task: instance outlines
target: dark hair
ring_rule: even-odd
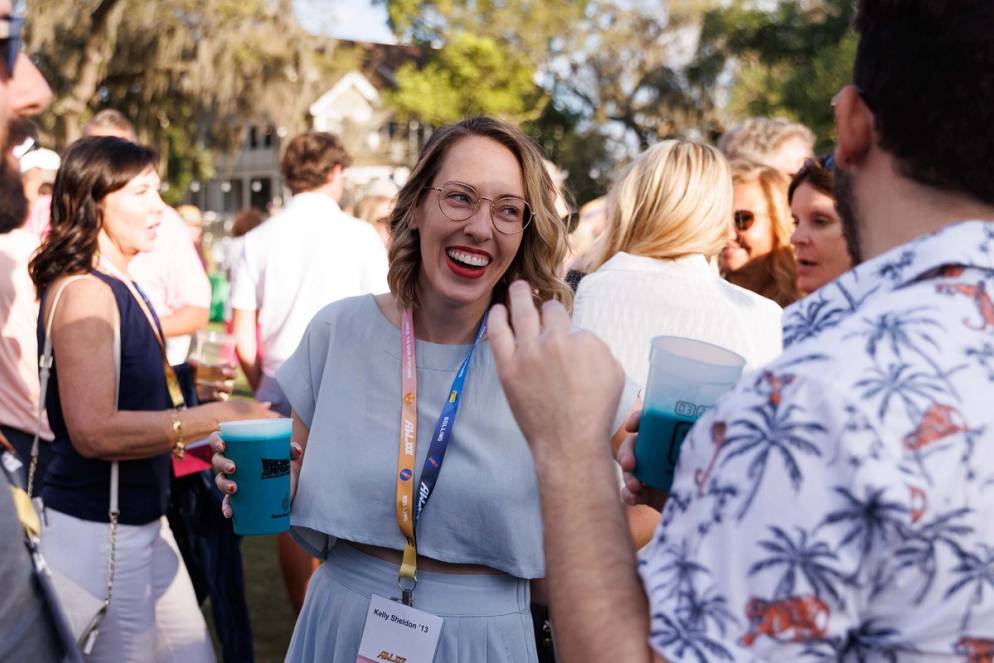
[[[4,164],[0,164],[0,211],[0,234],[5,234],[25,224],[28,212],[28,205],[20,175],[14,168],[7,164],[6,158]]]
[[[281,172],[288,187],[295,194],[316,189],[324,185],[335,166],[346,168],[351,164],[352,160],[337,135],[327,132],[307,132],[294,137],[288,144],[280,164]]]
[[[994,203],[994,173],[989,160],[994,151],[994,105],[990,102],[994,85],[994,3],[990,0],[860,0],[856,22],[860,37],[852,80],[874,115],[881,148],[895,156],[899,173],[921,184],[966,194],[988,204]]]
[[[232,221],[231,236],[237,238],[246,234],[263,223],[267,217],[263,211],[255,207],[249,207],[241,210],[235,214]]]
[[[55,180],[52,202],[50,231],[46,241],[31,261],[29,267],[31,277],[39,293],[62,275],[85,273],[90,269],[97,250],[98,234],[102,224],[102,215],[99,204],[107,195],[124,187],[129,181],[157,163],[158,155],[153,149],[117,137],[90,137],[81,139],[70,145],[63,158]]]
[[[792,202],[795,191],[804,183],[808,183],[821,193],[834,197],[834,176],[833,171],[834,161],[831,154],[814,159],[808,159],[793,177],[788,190],[788,204]]]
[[[16,117],[11,119],[8,123],[7,145],[4,147],[5,151],[20,145],[29,138],[36,142],[38,139],[38,126],[32,119],[24,117]]]

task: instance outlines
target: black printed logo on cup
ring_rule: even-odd
[[[290,474],[290,461],[287,459],[268,459],[261,459],[262,468],[261,479],[271,479]]]

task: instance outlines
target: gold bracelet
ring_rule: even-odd
[[[183,433],[183,426],[178,409],[171,409],[170,413],[172,420],[172,429],[177,438],[172,450],[173,455],[178,459],[182,459],[185,452],[185,441]]]

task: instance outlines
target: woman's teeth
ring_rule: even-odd
[[[454,249],[448,249],[446,252],[451,259],[460,263],[473,267],[485,267],[490,263],[490,259],[485,256],[466,252]]]

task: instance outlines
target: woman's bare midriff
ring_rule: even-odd
[[[498,575],[502,572],[483,565],[459,564],[449,563],[418,555],[418,570],[443,573],[473,575]],[[362,552],[396,564],[399,568],[404,554],[397,550],[348,541],[342,541]]]

